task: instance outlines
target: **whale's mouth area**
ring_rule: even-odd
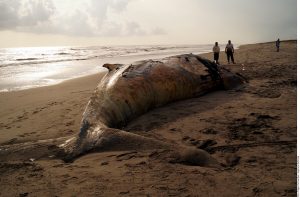
[[[195,56],[198,61],[200,62],[208,69],[211,76],[213,80],[221,79],[220,72],[220,71],[217,64],[208,60],[204,59],[199,56]]]

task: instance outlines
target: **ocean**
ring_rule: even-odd
[[[79,47],[37,47],[15,48],[4,48],[0,49],[0,92],[14,91],[19,90],[56,84],[66,80],[74,78],[106,71],[107,70],[101,66],[105,63],[120,63],[124,64],[146,59],[155,59],[175,55],[189,53],[199,54],[209,52],[212,50],[213,45],[176,45],[172,46],[168,45],[152,45],[150,46],[101,46]]]

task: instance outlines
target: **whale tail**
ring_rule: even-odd
[[[167,161],[171,163],[179,163],[187,165],[193,165],[209,167],[220,167],[220,166],[216,159],[210,156],[210,154],[205,151],[199,149],[188,147],[181,146],[173,144],[167,143],[161,141],[124,131],[116,129],[108,128],[93,128],[93,133],[88,132],[87,135],[78,137],[73,137],[67,140],[62,144],[60,146],[62,152],[60,152],[60,158],[66,162],[72,162],[77,158],[89,152],[119,151],[126,151],[133,150],[137,151],[154,150],[163,150],[161,155],[157,159],[164,161]]]
[[[186,165],[194,165],[208,167],[220,167],[220,164],[208,153],[199,149],[167,143],[157,140],[139,135],[116,129],[106,128],[94,129],[95,133],[84,136],[73,136],[68,139],[65,137],[54,139],[42,140],[34,142],[19,143],[0,146],[0,161],[15,160],[33,161],[44,158],[53,159],[60,159],[66,162],[72,162],[81,156],[87,153],[92,152],[117,151],[139,151],[154,150],[160,152],[158,155],[154,156],[155,159],[165,162],[174,163],[178,163]]]
[[[170,145],[166,143],[153,139],[145,137],[124,131],[116,129],[108,128],[101,128],[98,127],[94,128],[89,128],[89,132],[81,133],[77,136],[73,136],[60,145],[58,146],[61,150],[57,156],[66,162],[71,162],[82,155],[91,152],[116,151],[136,150],[159,149],[164,149],[170,147]]]

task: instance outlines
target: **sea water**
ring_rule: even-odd
[[[131,63],[138,60],[164,58],[163,57],[188,53],[200,54],[212,51],[212,45],[182,45],[178,46],[162,45],[151,46],[101,46],[79,47],[37,47],[15,48],[4,48],[0,49],[0,92],[20,90],[30,88],[50,85],[59,83],[65,80],[92,74],[99,72],[104,72],[107,70],[101,66],[105,63],[120,63],[122,64]]]

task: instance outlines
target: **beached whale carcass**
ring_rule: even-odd
[[[169,57],[158,60],[151,60],[139,61],[132,64],[125,65],[117,64],[107,64],[103,65],[110,71],[103,78],[92,95],[83,114],[81,128],[79,134],[71,138],[60,146],[63,150],[65,160],[71,160],[90,151],[146,149],[158,148],[174,150],[189,150],[189,148],[177,146],[160,141],[123,131],[118,129],[126,125],[129,121],[152,109],[174,101],[195,97],[220,88],[233,88],[243,83],[243,80],[237,75],[217,65],[210,61],[193,54],[187,54]],[[200,165],[210,165],[214,161],[209,154],[201,150],[192,150],[194,158],[200,158]],[[191,151],[179,151],[184,152],[190,155]],[[185,158],[185,155],[179,154],[179,157]]]

